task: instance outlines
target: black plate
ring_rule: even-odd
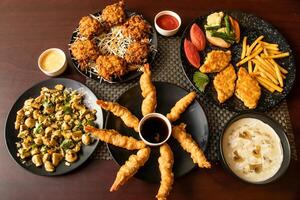
[[[63,160],[54,172],[50,173],[45,171],[44,167],[35,167],[30,161],[24,164],[23,164],[21,159],[17,155],[17,149],[15,143],[19,141],[17,137],[18,131],[15,130],[14,125],[15,120],[17,111],[23,107],[24,101],[31,97],[35,97],[39,96],[42,87],[46,87],[53,88],[57,84],[63,84],[66,88],[70,88],[74,90],[79,90],[83,92],[85,97],[84,100],[85,104],[89,107],[97,110],[97,118],[95,122],[100,128],[103,126],[103,114],[101,109],[96,103],[97,98],[89,88],[82,84],[76,81],[70,79],[62,78],[56,78],[43,81],[35,85],[26,91],[20,96],[11,109],[8,115],[6,120],[5,133],[5,137],[7,148],[11,156],[20,166],[29,171],[35,174],[47,176],[52,176],[65,174],[77,168],[85,162],[89,158],[96,148],[99,140],[95,140],[94,144],[83,146],[79,154],[79,159],[74,163],[66,167]]]
[[[109,83],[118,83],[127,82],[140,76],[143,73],[140,71],[134,71],[130,72],[119,78],[114,78],[111,80],[107,80],[103,78],[102,77],[89,72],[90,71],[84,71],[80,70],[80,66],[77,61],[74,57],[69,48],[69,54],[71,58],[72,63],[75,69],[81,74],[87,78],[90,78],[99,82],[103,80]],[[151,25],[150,42],[150,43],[153,48],[151,48],[148,57],[148,63],[150,63],[150,64],[154,61],[157,50],[157,47],[158,43],[156,30]],[[71,39],[69,45],[71,45],[79,35],[78,26],[75,31],[72,34]],[[127,19],[128,18],[135,15],[140,15],[135,12],[129,11],[126,10]],[[101,15],[101,11],[93,14],[94,16],[98,16]],[[148,22],[150,25],[152,24]]]
[[[209,134],[207,118],[203,109],[198,101],[194,101],[182,115],[180,119],[175,123],[177,124],[183,122],[187,124],[187,130],[204,151],[206,148]],[[155,82],[157,93],[157,99],[158,103],[156,111],[163,114],[167,114],[175,103],[181,98],[189,92],[173,84],[160,82]],[[177,178],[191,171],[195,166],[189,154],[185,152],[177,142],[171,137],[168,142],[174,154],[174,165],[173,170],[175,178]],[[143,166],[135,176],[141,179],[152,182],[160,182],[160,174],[158,166],[159,147],[151,147],[151,155],[144,167]],[[126,107],[140,119],[143,117],[140,110],[142,101],[140,86],[138,85],[133,87],[121,95],[117,101],[117,102]],[[114,129],[125,135],[134,137],[139,140],[139,134],[125,126],[121,119],[109,113],[106,120],[106,128],[110,129]],[[110,145],[108,147],[114,159],[119,165],[123,165],[130,155],[137,152],[135,151],[130,151]]]
[[[262,92],[260,100],[256,109],[256,111],[265,111],[271,109],[287,96],[291,89],[294,83],[296,74],[296,69],[295,60],[290,46],[286,40],[280,32],[270,24],[260,18],[250,14],[239,11],[223,11],[239,21],[241,32],[241,40],[246,36],[248,37],[248,44],[253,42],[258,37],[261,35],[265,36],[263,40],[269,42],[279,44],[280,50],[291,53],[289,57],[281,59],[276,59],[278,63],[289,71],[284,82],[284,89],[282,93],[276,92],[272,94],[262,87]],[[186,75],[186,76],[198,92],[220,107],[225,108],[229,110],[238,112],[248,110],[248,108],[244,106],[243,102],[234,96],[227,100],[224,104],[219,104],[216,91],[213,86],[213,79],[216,74],[206,74],[210,77],[210,82],[204,93],[200,92],[195,85],[193,81],[193,75],[197,69],[190,65],[185,55],[183,47],[184,39],[189,37],[190,28],[193,23],[197,23],[204,32],[204,25],[206,22],[207,15],[195,19],[192,23],[187,26],[181,39],[180,51],[180,55],[182,63],[182,67]],[[242,48],[241,41],[240,42],[241,43],[232,45],[229,49],[232,53],[232,60],[231,62],[234,66],[237,73],[238,69],[235,65],[240,59]],[[207,41],[206,49],[200,53],[201,59],[201,63],[203,63],[207,53],[215,49],[227,50],[213,46]]]
[[[227,170],[234,176],[244,181],[249,182],[243,179],[242,179],[235,174],[230,168],[226,162],[226,161],[223,154],[222,147],[223,136],[226,130],[231,124],[240,119],[245,118],[254,118],[262,121],[272,127],[279,137],[280,139],[283,151],[283,160],[281,166],[276,174],[270,178],[264,181],[258,182],[250,182],[248,183],[257,184],[264,184],[272,182],[278,179],[285,173],[289,166],[291,157],[291,152],[289,142],[285,132],[282,126],[277,122],[271,118],[264,114],[256,112],[250,111],[246,112],[244,112],[233,117],[226,125],[223,130],[223,132],[220,138],[219,149],[220,147],[220,154],[219,156],[222,161],[223,167]]]

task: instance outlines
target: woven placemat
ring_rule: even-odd
[[[184,88],[189,91],[193,90],[191,83],[187,80],[181,67],[181,63],[179,53],[180,37],[165,38],[159,35],[158,40],[159,42],[158,51],[152,70],[152,78],[156,81],[163,81],[175,84]],[[218,155],[219,137],[223,127],[236,113],[220,108],[212,103],[201,97],[198,97],[206,112],[209,125],[210,135],[209,143],[206,152],[208,159],[212,161],[218,161]],[[103,82],[101,83],[88,79],[85,84],[100,98],[110,101],[116,100],[122,93],[138,83],[138,79],[135,80],[129,83],[115,84],[111,84]],[[293,160],[297,160],[297,153],[288,109],[286,100],[285,100],[266,114],[271,117],[283,126],[287,134],[290,143]],[[102,159],[109,160],[111,157],[105,144],[99,142],[99,146],[91,158],[96,159]]]

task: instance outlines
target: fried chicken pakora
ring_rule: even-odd
[[[87,69],[89,67],[88,65],[91,61],[95,61],[97,59],[98,55],[97,47],[96,46],[91,40],[87,39],[83,40],[77,40],[73,43],[71,44],[70,49],[72,54],[78,62],[80,66],[80,69],[83,70]]]
[[[235,86],[236,75],[234,67],[231,64],[215,76],[213,83],[215,88],[217,92],[218,100],[221,103],[223,103],[228,99],[234,94]]]
[[[110,5],[106,6],[102,11],[102,18],[104,25],[108,28],[112,27],[113,26],[118,25],[124,22],[126,17],[126,14],[124,9],[125,5],[125,4],[123,0],[122,0],[117,3]]]
[[[90,38],[95,35],[101,32],[101,26],[100,22],[90,16],[85,16],[83,17],[82,17],[79,23],[79,31],[80,35],[81,35],[87,38]]]
[[[125,74],[126,74],[127,71],[126,64],[125,60],[115,55],[101,55],[97,58],[96,63],[96,67],[99,74],[100,75],[105,79],[108,80],[110,80],[115,77],[120,77]]]
[[[130,64],[143,64],[147,62],[147,59],[149,51],[149,46],[147,43],[135,42],[131,44],[130,44],[127,50],[126,49],[125,57],[124,57],[127,63]]]
[[[231,53],[229,50],[225,52],[226,51],[218,50],[213,50],[207,54],[204,64],[200,67],[200,71],[203,73],[210,73],[219,72],[223,70],[224,68],[228,66],[231,60]]]
[[[245,68],[241,67],[238,72],[238,79],[237,79],[235,95],[241,100],[242,100],[245,106],[251,109],[257,108],[256,107],[257,105],[261,95],[261,89],[258,83],[255,78],[252,78]]]
[[[138,41],[141,40],[145,40],[143,39],[148,38],[148,34],[149,34],[151,30],[151,26],[139,15],[135,15],[131,17],[123,24],[122,29],[122,31],[124,35]]]

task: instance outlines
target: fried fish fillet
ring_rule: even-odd
[[[211,164],[209,162],[206,158],[203,151],[202,150],[198,145],[192,138],[190,134],[187,133],[185,129],[186,125],[187,124],[182,123],[181,124],[173,127],[172,130],[172,135],[180,144],[182,148],[186,151],[191,154],[191,157],[194,163],[199,164],[197,165],[201,168],[211,168]]]
[[[104,101],[102,100],[97,100],[97,102],[96,103],[104,109],[111,112],[112,113],[116,116],[121,118],[124,123],[127,127],[132,128],[137,132],[138,132],[139,119],[126,108],[117,103]]]
[[[149,157],[151,151],[149,147],[147,147],[138,151],[136,155],[135,154],[131,155],[124,165],[121,166],[118,172],[114,182],[110,189],[110,192],[117,191],[121,186],[125,184],[125,182],[129,180],[139,169],[141,167],[145,164]]]
[[[171,110],[166,116],[169,120],[171,122],[173,122],[179,119],[180,116],[187,108],[193,101],[196,97],[197,96],[195,92],[191,92],[185,96],[178,101]]]
[[[160,147],[160,156],[158,160],[161,177],[160,186],[157,194],[156,197],[159,200],[166,200],[172,188],[172,187],[174,180],[174,175],[172,171],[173,166],[174,162],[174,158],[173,153],[167,142]]]
[[[247,71],[245,68],[241,67],[238,72],[238,79],[237,79],[235,95],[241,100],[242,100],[245,106],[251,109],[257,108],[256,107],[261,95],[261,89],[257,81],[253,78],[251,76]]]
[[[235,84],[236,78],[237,78],[234,67],[231,64],[215,76],[213,83],[215,88],[217,92],[219,102],[222,103],[223,103],[228,99],[234,94]]]
[[[89,132],[100,140],[107,143],[112,144],[112,145],[127,149],[128,150],[135,150],[145,148],[145,146],[146,146],[144,142],[134,139],[136,138],[121,135],[120,133],[112,129],[113,130],[98,129],[94,127],[90,126],[87,126],[83,129],[85,129],[85,131]]]
[[[210,73],[219,72],[223,70],[224,68],[228,66],[231,60],[231,53],[229,50],[225,52],[226,51],[218,50],[212,50],[212,51],[208,53],[204,63],[200,68],[200,71],[203,73]]]

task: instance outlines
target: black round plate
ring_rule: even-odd
[[[187,130],[192,136],[196,142],[200,145],[203,150],[205,150],[207,145],[209,133],[207,119],[204,111],[198,101],[194,101],[181,116],[181,118],[175,123],[177,124],[182,122],[187,124]],[[161,82],[155,82],[157,93],[157,100],[158,104],[156,110],[157,113],[167,114],[177,101],[188,93],[187,91],[173,84]],[[191,171],[195,166],[189,154],[183,150],[179,144],[171,137],[168,142],[174,154],[174,165],[173,170],[175,178],[182,176]],[[139,178],[151,182],[160,182],[160,172],[158,167],[159,147],[151,147],[151,154],[149,159],[145,165],[140,169],[136,175]],[[139,85],[136,85],[121,95],[117,101],[120,104],[126,107],[141,120],[142,116],[140,109],[142,101],[141,91]],[[139,134],[133,130],[126,127],[120,118],[116,117],[109,113],[106,120],[106,129],[114,129],[120,132],[121,134],[134,137],[134,138],[139,139]],[[123,165],[128,159],[131,154],[136,153],[136,151],[130,151],[110,145],[107,145],[114,159],[119,165]]]
[[[39,96],[42,87],[46,87],[53,88],[57,84],[63,84],[66,88],[70,88],[74,90],[78,90],[84,94],[84,100],[85,104],[89,107],[97,110],[96,119],[95,123],[101,128],[103,127],[103,114],[101,109],[96,103],[97,98],[90,89],[81,83],[70,79],[62,78],[56,78],[43,81],[35,85],[23,93],[14,104],[9,113],[6,120],[5,133],[5,137],[7,148],[11,156],[20,166],[29,171],[35,174],[46,176],[52,176],[65,174],[77,168],[85,162],[89,158],[96,148],[99,141],[96,140],[90,145],[83,146],[79,154],[79,159],[74,163],[69,166],[66,166],[63,160],[54,172],[50,173],[45,171],[44,167],[36,167],[29,161],[23,164],[22,161],[17,155],[17,149],[15,143],[19,141],[17,137],[18,131],[15,130],[14,125],[15,120],[17,111],[23,107],[24,101],[31,97],[35,97]]]
[[[223,130],[223,132],[220,138],[219,149],[220,147],[220,154],[219,156],[222,161],[223,167],[227,170],[234,176],[244,181],[249,182],[247,181],[242,179],[237,176],[230,168],[226,162],[226,161],[223,154],[222,147],[223,136],[226,130],[231,124],[240,119],[245,118],[254,118],[260,120],[265,123],[272,127],[279,137],[280,139],[283,151],[283,160],[281,166],[276,174],[272,177],[264,181],[258,182],[250,182],[248,183],[257,184],[264,184],[272,182],[278,179],[285,173],[289,166],[291,157],[291,151],[288,139],[284,130],[282,126],[277,122],[271,118],[264,114],[256,112],[250,111],[246,111],[235,116],[231,119],[229,121],[226,125]]]
[[[295,60],[290,46],[286,40],[280,32],[270,24],[260,18],[250,14],[239,11],[223,11],[239,21],[241,32],[241,40],[246,36],[248,37],[248,42],[252,43],[255,39],[261,35],[265,36],[263,40],[272,43],[277,43],[279,46],[281,51],[290,53],[290,57],[275,60],[282,66],[288,70],[284,84],[283,93],[275,92],[272,94],[262,87],[262,92],[260,100],[255,111],[265,111],[271,109],[287,96],[291,89],[294,83],[296,74],[296,69]],[[200,92],[195,85],[193,81],[193,75],[197,70],[190,64],[186,58],[183,47],[184,39],[189,37],[190,28],[193,23],[198,24],[204,32],[204,25],[206,22],[207,15],[196,18],[191,24],[189,24],[186,28],[181,39],[180,50],[180,56],[182,63],[182,67],[187,77],[196,90],[215,104],[221,107],[232,111],[239,112],[246,110],[248,110],[248,108],[244,106],[243,102],[233,95],[233,96],[224,103],[220,104],[217,98],[217,93],[213,85],[213,79],[216,74],[207,74],[211,80],[204,93]],[[241,41],[240,42],[241,43],[232,45],[229,49],[232,53],[232,60],[231,62],[234,66],[237,73],[239,67],[235,67],[235,63],[239,62],[242,49]],[[203,63],[207,53],[215,49],[228,50],[213,46],[207,41],[206,49],[200,53],[201,59],[201,63]]]
[[[137,70],[129,72],[123,76],[119,78],[114,78],[111,80],[107,80],[98,75],[97,75],[86,70],[87,71],[82,71],[79,64],[72,54],[69,48],[69,54],[71,58],[72,63],[75,69],[81,74],[87,78],[90,78],[99,82],[103,80],[109,83],[120,83],[127,82],[136,78],[142,74],[142,72]],[[148,57],[148,63],[150,64],[154,62],[155,56],[157,52],[157,48],[158,44],[157,35],[156,31],[153,26],[151,26],[150,41],[151,46],[154,46],[150,50]],[[78,27],[77,27],[75,31],[72,34],[69,45],[70,45],[75,41],[79,34]],[[135,12],[130,11],[126,11],[127,18],[136,15],[140,15]],[[101,11],[93,14],[94,16],[98,16],[101,15]],[[152,24],[148,22],[150,25]]]

